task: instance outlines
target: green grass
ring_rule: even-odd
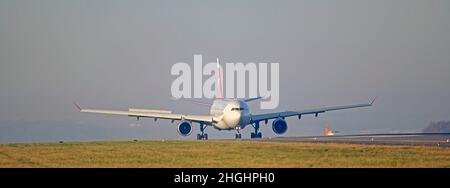
[[[96,142],[41,143],[25,144],[0,144],[0,167],[271,167],[397,167],[450,167],[450,148],[415,146],[393,146],[371,145],[343,144],[310,143],[292,142],[264,142],[244,140],[240,141],[140,141],[136,142],[128,141]]]

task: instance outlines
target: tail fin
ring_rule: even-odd
[[[217,77],[217,83],[216,83],[218,88],[217,88],[216,92],[217,90],[217,93],[216,98],[220,99],[224,99],[223,95],[222,94],[222,84],[220,70],[219,58],[217,58],[217,75],[216,73]]]
[[[325,129],[325,136],[329,136],[329,128],[327,126]]]

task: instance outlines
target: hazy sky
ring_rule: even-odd
[[[78,113],[72,105],[72,101],[79,101],[83,107],[125,109],[129,107],[172,109],[177,112],[189,114],[207,114],[209,109],[195,104],[171,100],[170,86],[175,77],[170,74],[170,68],[177,62],[186,62],[193,65],[193,54],[203,54],[204,63],[214,61],[217,56],[222,62],[249,62],[280,63],[280,104],[278,110],[292,110],[318,106],[368,102],[373,96],[380,96],[375,107],[324,113],[317,118],[310,116],[300,120],[288,118],[289,128],[286,136],[323,135],[325,125],[345,133],[389,132],[396,131],[408,132],[419,131],[431,121],[450,120],[450,1],[424,0],[284,1],[167,1],[39,0],[0,0],[0,142],[17,142],[70,140],[182,138],[170,121],[145,119],[138,122],[132,118]],[[210,138],[234,138],[234,132],[207,129]],[[262,126],[263,136],[274,136],[270,126]],[[247,138],[252,130],[249,126],[243,133]],[[195,139],[196,132],[184,138]]]

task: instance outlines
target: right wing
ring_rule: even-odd
[[[103,114],[112,115],[118,115],[134,117],[139,118],[151,118],[160,119],[177,120],[181,120],[192,121],[200,123],[215,123],[220,120],[216,117],[208,115],[189,115],[177,114],[171,113],[171,111],[162,110],[142,109],[129,109],[129,111],[103,110],[105,109],[84,109],[80,107],[77,103],[74,103],[74,104],[80,112],[91,113]]]
[[[376,97],[369,103],[358,104],[350,105],[339,106],[327,107],[310,109],[297,111],[287,111],[270,113],[254,115],[251,116],[251,123],[262,121],[266,121],[270,119],[283,118],[293,116],[299,116],[299,118],[303,115],[313,114],[317,117],[319,113],[324,113],[328,111],[340,110],[345,109],[355,108],[372,106],[376,99]]]

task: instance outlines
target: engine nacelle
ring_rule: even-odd
[[[279,118],[275,119],[272,123],[272,130],[277,134],[282,134],[286,132],[288,127],[287,128],[287,124],[286,121],[281,118]]]
[[[191,134],[192,130],[192,126],[191,123],[190,123],[186,121],[184,121],[180,122],[177,126],[177,130],[179,134],[183,136],[187,136]]]

